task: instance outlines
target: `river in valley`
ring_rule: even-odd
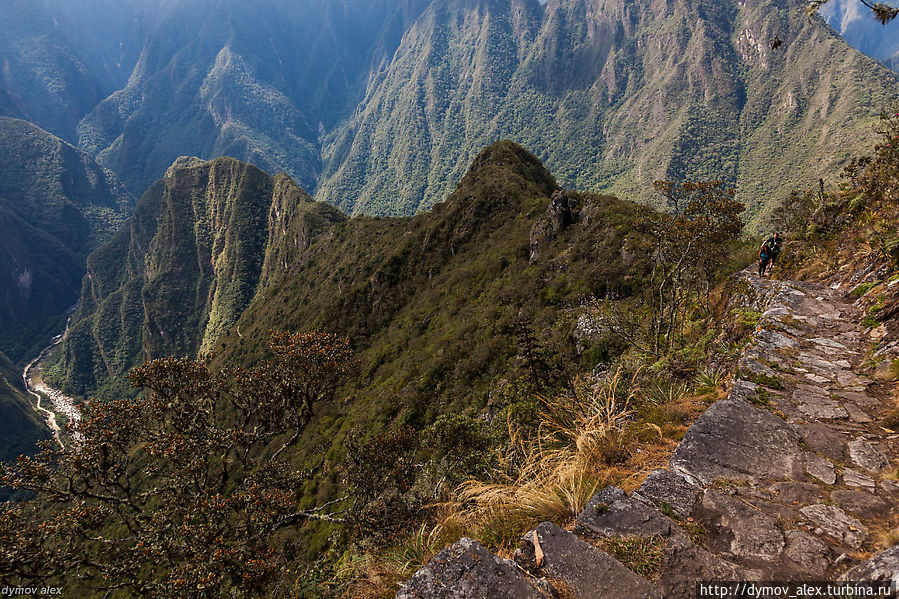
[[[55,346],[63,340],[65,333],[56,337],[51,344],[26,366],[23,372],[23,379],[29,393],[34,399],[33,406],[50,428],[57,443],[63,445],[64,432],[60,424],[80,420],[80,413],[77,407],[78,401],[45,383],[41,375],[43,364]]]

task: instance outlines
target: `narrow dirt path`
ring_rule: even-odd
[[[655,470],[631,496],[612,486],[598,493],[579,517],[573,533],[546,522],[525,536],[514,561],[499,559],[468,538],[441,552],[399,591],[397,598],[456,597],[544,597],[560,593],[579,598],[694,598],[698,581],[888,580],[899,571],[899,545],[886,551],[886,533],[899,525],[897,468],[899,461],[899,435],[878,425],[891,404],[889,387],[867,376],[871,340],[860,323],[863,314],[845,300],[843,292],[810,283],[762,280],[747,271],[744,277],[763,313],[753,339],[743,353],[729,395],[711,406],[688,431],[671,458],[669,469]],[[658,553],[652,568],[639,575],[603,550],[610,541],[641,542]],[[515,595],[502,592],[515,579]]]

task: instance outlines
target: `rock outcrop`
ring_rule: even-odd
[[[746,273],[746,279],[764,303],[756,334],[739,361],[737,374],[727,398],[712,405],[688,431],[670,459],[670,468],[651,473],[639,489],[629,495],[613,486],[600,491],[578,517],[573,533],[546,522],[527,534],[515,558],[535,590],[551,580],[572,597],[640,597],[693,598],[697,580],[815,580],[887,581],[899,571],[899,552],[895,547],[879,553],[874,531],[891,529],[895,524],[899,486],[892,481],[899,453],[896,435],[876,424],[889,405],[886,388],[865,373],[870,340],[860,325],[861,313],[838,290],[806,283],[763,281]],[[658,570],[642,577],[599,548],[605,539],[649,538],[663,550]],[[456,597],[447,587],[432,587],[427,597]],[[542,559],[537,559],[535,543],[539,545]]]

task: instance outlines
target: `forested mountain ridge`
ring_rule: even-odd
[[[323,226],[344,217],[336,208],[315,202],[286,175],[273,177],[254,167],[226,157],[207,162],[186,157],[175,162],[164,177],[143,195],[133,215],[109,242],[89,256],[78,309],[74,314],[64,346],[63,368],[66,389],[80,395],[113,382],[121,391],[128,388],[123,378],[129,369],[147,360],[170,355],[194,357],[210,350],[251,301],[262,284],[308,244]]]
[[[96,164],[90,157],[56,137],[25,121],[0,117],[0,169],[3,173],[0,184],[0,289],[0,349],[14,362],[19,362],[42,349],[49,337],[61,331],[64,311],[76,303],[87,255],[109,237],[132,209],[134,200],[112,173]]]
[[[288,2],[277,0],[262,4],[239,2],[176,2],[167,7],[144,40],[143,49],[126,86],[103,101],[78,125],[79,143],[120,175],[134,190],[144,190],[178,155],[234,156],[273,173],[285,171],[306,189],[315,189],[321,168],[319,133],[350,112],[363,91],[369,72],[390,57],[408,21],[414,18],[423,0],[392,2]]]
[[[145,13],[146,6],[137,0],[10,0],[0,8],[0,114],[28,120],[71,143],[77,143],[76,129],[80,120],[107,96],[123,86],[127,80],[138,54],[143,30],[150,20]]]
[[[380,2],[266,2],[171,0],[150,15],[136,2],[94,5],[43,0],[31,15],[15,3],[6,10],[8,35],[0,49],[10,66],[0,83],[0,113],[32,119],[67,139],[74,139],[136,192],[144,191],[177,157],[230,155],[273,173],[284,171],[312,194],[353,214],[404,215],[427,209],[450,192],[480,148],[498,139],[512,138],[537,154],[566,186],[648,201],[647,183],[660,178],[715,177],[734,182],[756,221],[764,217],[762,206],[778,203],[790,188],[836,174],[849,155],[865,149],[869,122],[899,93],[895,74],[853,50],[818,18],[806,19],[801,0],[754,2],[687,0],[666,4],[616,0],[517,0],[507,3],[478,0]],[[110,34],[92,35],[104,23]],[[773,50],[775,36],[785,43]]]
[[[448,192],[478,148],[499,136],[517,140],[541,157],[564,184],[580,189],[607,189],[622,197],[647,201],[650,193],[647,181],[663,178],[721,178],[736,183],[738,194],[756,218],[764,205],[777,203],[788,189],[834,173],[853,149],[864,147],[870,121],[899,91],[895,76],[869,58],[846,49],[845,43],[819,22],[806,19],[799,2],[750,3],[689,1],[664,4],[562,0],[541,7],[536,0],[510,3],[461,1],[432,4],[405,36],[390,67],[374,81],[360,110],[327,143],[325,178],[317,196],[357,213],[405,213],[430,207]],[[772,49],[775,36],[787,41],[784,47]]]
[[[700,402],[676,399],[678,408],[662,407],[671,378],[691,380],[717,342],[732,349],[746,325],[710,330],[712,290],[730,271],[731,252],[741,253],[739,206],[728,189],[716,184],[682,189],[690,198],[690,216],[677,218],[610,196],[563,190],[537,158],[515,143],[502,140],[483,149],[451,195],[425,214],[395,218],[345,217],[329,204],[311,202],[284,174],[274,179],[255,167],[229,159],[181,159],[142,198],[134,215],[113,239],[90,256],[82,301],[60,350],[62,362],[43,371],[99,401],[87,403],[79,427],[90,441],[38,457],[38,464],[59,455],[61,475],[83,480],[82,457],[98,452],[118,465],[66,489],[106,487],[108,473],[116,477],[111,495],[93,494],[89,502],[116,501],[120,491],[138,497],[125,514],[109,509],[99,517],[105,529],[126,521],[110,547],[94,536],[59,553],[60,541],[84,529],[76,514],[48,533],[30,513],[16,508],[0,529],[0,536],[36,540],[22,551],[50,557],[30,564],[44,580],[84,571],[73,587],[85,595],[113,579],[130,593],[178,588],[241,588],[255,584],[248,594],[285,597],[300,578],[309,596],[323,596],[324,580],[304,567],[319,562],[328,578],[372,542],[391,547],[411,525],[421,529],[422,508],[446,496],[470,476],[501,471],[493,450],[520,458],[516,444],[532,433],[567,434],[540,423],[546,413],[585,401],[606,414],[610,407],[584,385],[618,384],[617,364],[646,370],[659,395],[623,408],[639,420],[632,437],[622,429],[589,450],[599,463],[619,471],[655,458],[680,437]],[[703,238],[702,266],[688,254],[692,303],[664,333],[677,353],[661,356],[653,309],[660,255],[681,244],[659,246],[659,229]],[[174,565],[141,550],[152,537],[178,552]],[[495,526],[497,542],[520,537],[517,512]],[[0,478],[22,489],[33,489],[29,475],[0,467]],[[127,380],[150,393],[126,389],[122,372],[146,358],[170,356],[131,370]],[[607,474],[596,469],[577,476],[586,492]],[[208,542],[238,547],[240,555],[208,552]],[[731,321],[726,299],[715,300],[715,317]],[[628,353],[627,336],[636,334],[639,354]],[[549,474],[550,495],[567,482]],[[247,534],[246,521],[261,523],[257,536]],[[376,587],[378,596],[395,585],[387,578]],[[714,395],[720,374],[709,376]],[[183,525],[191,533],[171,537]]]
[[[362,354],[365,382],[354,389],[357,417],[393,418],[398,410],[408,412],[405,418],[432,420],[450,397],[458,407],[479,405],[498,373],[514,371],[516,322],[521,316],[536,321],[555,345],[566,345],[572,323],[563,306],[590,296],[626,297],[640,287],[647,271],[645,240],[633,228],[636,206],[610,197],[571,194],[578,225],[560,232],[558,245],[550,223],[549,198],[559,186],[536,158],[512,142],[498,142],[482,152],[453,194],[431,212],[411,218],[346,217],[328,204],[313,202],[284,174],[273,179],[256,168],[224,157],[208,163],[180,161],[142,197],[134,215],[111,241],[90,255],[81,300],[59,359],[60,384],[69,392],[84,395],[128,392],[122,375],[145,360],[168,355],[197,357],[211,350],[219,359],[251,365],[265,355],[269,330],[326,331],[348,336]],[[602,359],[619,346],[607,335],[579,344],[585,360]],[[440,397],[439,402],[428,408],[422,400]],[[582,359],[568,348],[565,355],[573,361]]]

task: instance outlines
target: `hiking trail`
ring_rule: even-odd
[[[856,580],[888,580],[899,571],[899,545],[881,552],[878,535],[897,527],[899,435],[878,425],[890,405],[890,386],[869,376],[872,340],[861,323],[862,311],[846,301],[845,291],[805,282],[761,280],[747,269],[743,274],[762,313],[755,334],[739,359],[737,372],[727,397],[711,405],[687,432],[669,460],[669,468],[653,471],[639,488],[629,495],[613,486],[600,491],[580,514],[572,532],[547,522],[526,534],[512,561],[498,558],[472,539],[463,539],[440,553],[401,587],[396,599],[503,597],[522,599],[558,596],[595,599],[694,598],[697,581]],[[596,541],[613,537],[650,537],[664,548],[660,571],[644,578],[596,546]]]

